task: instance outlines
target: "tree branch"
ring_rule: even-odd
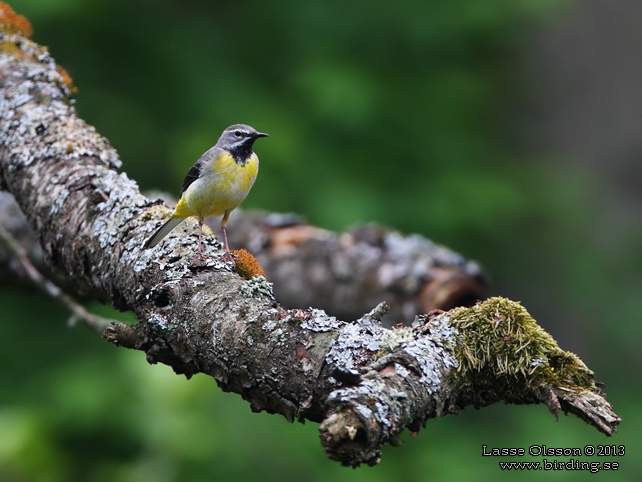
[[[576,414],[610,436],[620,421],[593,381],[592,374],[576,356],[561,350],[520,305],[497,297],[470,308],[457,308],[445,313],[417,317],[412,327],[388,330],[379,323],[387,308],[383,304],[349,324],[316,309],[284,309],[275,299],[271,284],[262,277],[245,280],[236,274],[233,263],[223,261],[220,243],[209,237],[205,242],[210,260],[192,260],[197,241],[195,223],[188,221],[155,250],[140,250],[145,239],[169,215],[170,210],[141,196],[136,183],[114,170],[121,165],[109,143],[76,115],[66,82],[46,50],[17,33],[0,34],[0,186],[13,194],[38,236],[48,265],[68,278],[80,293],[109,301],[118,309],[134,311],[138,325],[112,324],[102,335],[116,344],[144,351],[150,363],[162,362],[188,377],[198,372],[210,374],[223,390],[238,392],[256,410],[282,414],[288,419],[321,421],[321,442],[328,456],[350,466],[378,463],[380,445],[393,441],[405,427],[416,432],[430,418],[457,412],[468,405],[482,406],[502,400],[512,403],[546,403],[555,414],[559,409]]]
[[[402,236],[397,232],[375,225],[357,226],[344,233],[339,234],[311,226],[295,215],[268,213],[254,210],[246,211],[236,209],[230,218],[228,233],[232,246],[250,250],[268,274],[268,278],[274,283],[275,295],[284,307],[316,306],[342,319],[356,319],[373,306],[385,300],[391,307],[383,322],[387,327],[412,319],[417,315],[438,309],[447,310],[457,306],[469,306],[479,299],[483,299],[488,283],[487,278],[477,263],[465,259],[461,256],[418,235]],[[0,192],[0,225],[7,226],[7,230],[20,241],[39,270],[47,270],[38,241],[12,196],[8,193]],[[0,244],[0,279],[8,279],[14,283],[15,271]],[[207,223],[218,239],[223,238],[218,220],[210,218]],[[162,193],[162,199],[174,205],[176,200]],[[66,290],[67,284],[62,280],[55,280]]]
[[[447,310],[457,306],[470,306],[483,297],[489,282],[479,265],[444,247],[436,244],[418,235],[402,236],[397,232],[375,225],[357,226],[340,235],[309,225],[298,216],[252,211],[233,213],[228,224],[231,242],[250,250],[259,261],[274,284],[276,296],[285,307],[318,306],[342,319],[355,319],[384,300],[391,306],[385,320],[387,326],[411,320],[417,315],[438,309]],[[220,238],[220,228],[216,222],[210,221],[211,230]]]

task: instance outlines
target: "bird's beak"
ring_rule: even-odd
[[[256,138],[263,137],[269,137],[269,135],[265,133],[257,132],[252,136]]]

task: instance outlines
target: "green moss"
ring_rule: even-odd
[[[531,399],[535,402],[540,388],[547,385],[575,390],[587,390],[599,392],[593,380],[593,374],[575,354],[561,350],[554,339],[544,331],[520,304],[504,298],[495,297],[468,308],[462,308],[451,311],[451,323],[459,332],[459,342],[454,349],[460,365],[455,375],[461,385],[470,385],[478,395],[473,402],[481,405],[499,400],[527,402]]]
[[[21,51],[20,47],[13,42],[12,42],[8,40],[4,39],[0,41],[0,52],[5,54],[9,56],[19,54]]]

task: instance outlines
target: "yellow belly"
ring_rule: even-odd
[[[249,192],[257,176],[259,163],[257,155],[253,153],[244,165],[238,164],[231,155],[221,154],[210,164],[205,166],[200,178],[193,182],[183,194],[176,207],[175,212],[176,216],[183,218],[195,215],[203,220],[209,216],[219,216],[236,208],[245,198]]]

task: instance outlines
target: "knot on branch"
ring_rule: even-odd
[[[107,341],[126,348],[139,349],[142,344],[137,334],[131,326],[125,323],[119,322],[114,322],[107,326],[101,336]]]
[[[332,414],[321,424],[320,431],[321,443],[326,454],[330,459],[340,461],[342,465],[356,467],[363,463],[373,466],[379,463],[381,455],[377,444],[372,441],[378,437],[374,436],[378,431],[378,427],[368,424],[353,411],[348,410]]]

